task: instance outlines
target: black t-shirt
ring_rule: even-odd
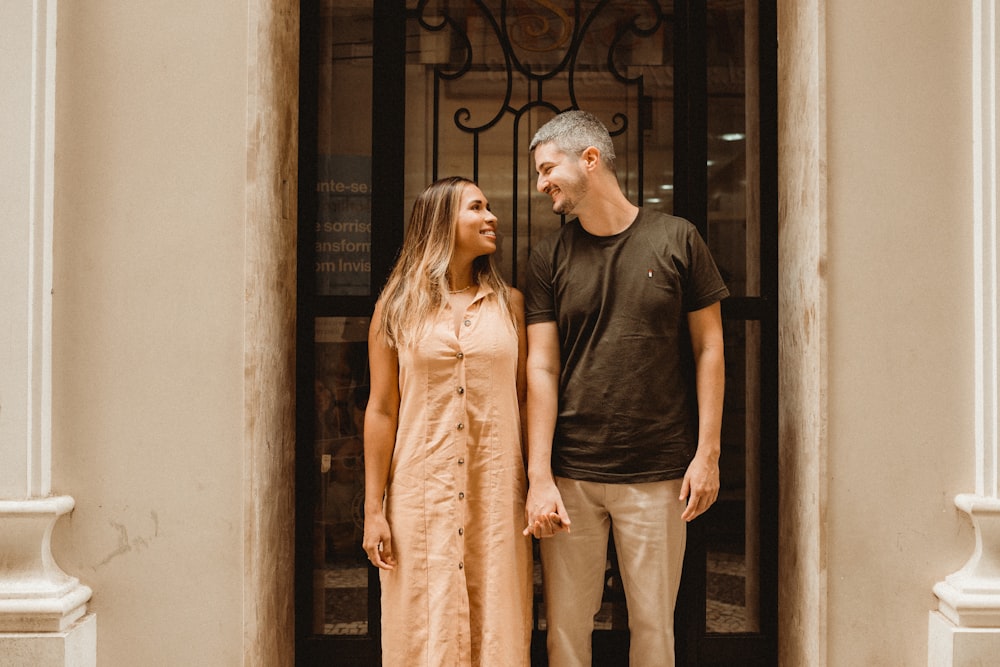
[[[684,219],[641,209],[634,223],[617,235],[603,237],[590,234],[575,219],[531,249],[525,292],[526,324],[555,321],[558,327],[561,355],[559,409],[553,444],[552,464],[555,475],[581,480],[611,483],[632,483],[660,481],[682,477],[697,445],[697,407],[686,313],[712,305],[729,294],[707,247],[694,226]]]

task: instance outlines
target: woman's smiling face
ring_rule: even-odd
[[[465,187],[462,197],[456,228],[455,253],[475,257],[494,253],[497,248],[497,236],[496,232],[497,218],[489,209],[487,199],[476,185],[470,184]]]

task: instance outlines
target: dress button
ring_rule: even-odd
[[[460,352],[459,351],[456,355],[456,358],[461,359],[465,358],[464,357],[464,353]]]
[[[460,536],[464,535],[464,528],[460,528],[459,527],[458,532]]]
[[[457,393],[460,395],[464,394],[465,392],[465,391],[464,387],[459,386],[457,389]]]
[[[460,562],[458,566],[460,570],[463,569],[464,569],[464,563]]]
[[[464,492],[459,492],[458,496],[461,501],[462,498],[463,500],[465,496]]]
[[[459,466],[464,464],[464,458],[459,458],[458,461]]]
[[[468,319],[464,321],[464,326],[468,327],[471,326],[471,320],[468,320]]]
[[[464,428],[464,424],[462,423],[457,424],[457,430],[463,430]]]

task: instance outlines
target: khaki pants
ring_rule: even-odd
[[[627,601],[630,635],[630,666],[674,666],[673,617],[686,540],[686,523],[680,518],[685,505],[678,498],[683,480],[635,484],[606,484],[557,478],[556,482],[571,521],[571,530],[541,540],[541,557],[546,608],[549,666],[554,667],[591,667],[591,639],[595,615],[600,609],[604,583],[609,527],[613,528],[616,549]]]

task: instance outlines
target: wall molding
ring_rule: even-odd
[[[954,504],[971,518],[976,538],[974,552],[962,568],[934,586],[933,590],[938,599],[938,609],[929,615],[928,663],[936,667],[991,662],[1000,650],[1000,478],[998,474],[1000,405],[998,394],[1000,347],[998,272],[997,166],[998,162],[997,122],[998,104],[997,40],[998,24],[996,0],[973,0],[970,21],[972,50],[973,214],[974,354],[975,492],[957,495]]]

